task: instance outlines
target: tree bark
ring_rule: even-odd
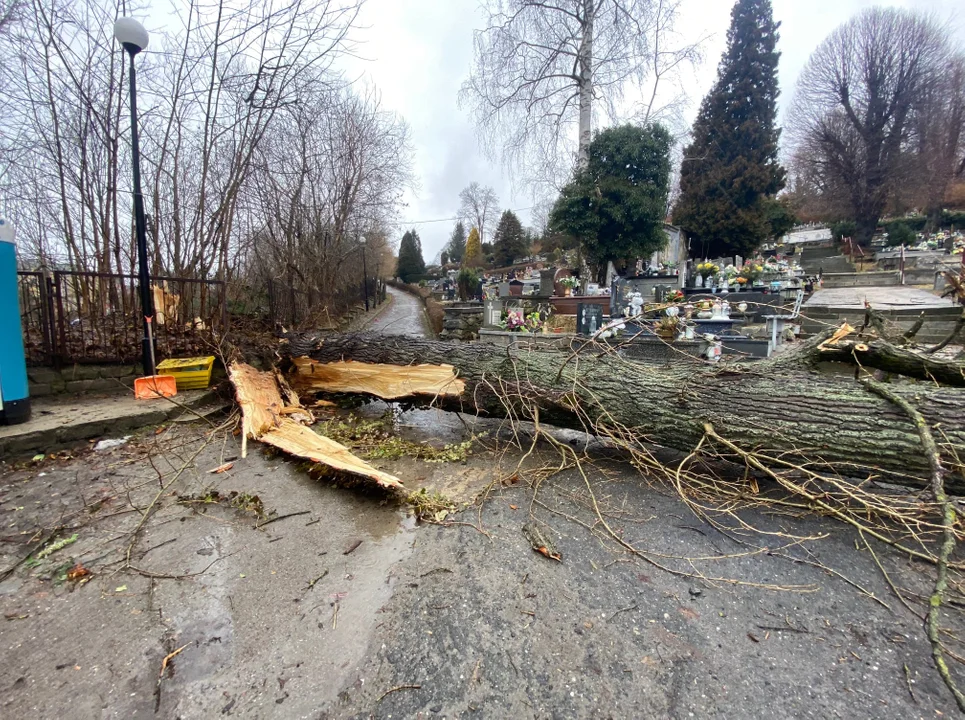
[[[932,380],[942,384],[957,387],[965,387],[965,364],[957,361],[937,359],[930,355],[923,355],[899,348],[885,341],[879,339],[867,341],[851,340],[841,341],[834,345],[821,348],[815,354],[816,360],[833,361],[859,365],[909,377],[926,380]]]
[[[592,419],[617,422],[656,444],[689,452],[703,436],[705,423],[711,423],[719,434],[745,448],[776,454],[796,452],[798,458],[831,464],[844,474],[865,475],[870,467],[884,471],[886,481],[925,487],[930,468],[922,452],[917,429],[902,410],[850,379],[810,373],[781,364],[731,368],[700,366],[687,362],[666,366],[638,363],[589,347],[567,363],[567,354],[474,344],[452,344],[401,336],[351,334],[315,339],[303,337],[290,339],[288,353],[293,356],[308,355],[322,363],[343,359],[400,365],[427,363],[452,365],[467,386],[460,398],[438,400],[437,405],[492,416],[506,416],[506,403],[521,407],[520,397],[539,406],[540,421],[557,426],[586,429],[569,404],[575,399]],[[965,391],[917,384],[893,387],[895,393],[913,402],[931,425],[939,425],[948,446],[965,448]],[[948,488],[965,492],[960,468]],[[497,395],[493,387],[502,384],[503,392]]]
[[[586,167],[588,163],[588,148],[592,138],[593,61],[593,44],[595,1],[584,2],[584,30],[579,50],[579,126],[578,165],[581,169]]]

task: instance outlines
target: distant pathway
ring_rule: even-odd
[[[371,331],[397,335],[410,335],[420,337],[426,337],[426,323],[424,307],[421,299],[388,285],[387,292],[392,298],[392,306],[380,315],[365,328]]]

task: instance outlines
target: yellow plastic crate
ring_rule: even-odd
[[[215,356],[200,357],[176,359],[166,359],[156,366],[158,374],[171,375],[176,379],[177,390],[204,389],[209,387]]]

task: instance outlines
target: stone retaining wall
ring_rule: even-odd
[[[58,370],[44,367],[28,367],[27,371],[29,387],[29,396],[34,397],[43,397],[62,394],[73,394],[87,392],[112,393],[125,393],[130,392],[136,378],[144,373],[140,365],[82,365],[78,364]]]
[[[843,273],[825,273],[822,277],[822,287],[827,288],[854,287],[878,287],[899,285],[899,275],[897,271],[887,272]]]
[[[480,329],[483,325],[484,313],[484,306],[480,303],[466,304],[448,306],[444,310],[443,330],[438,337],[442,340],[453,340],[470,341],[478,338]]]

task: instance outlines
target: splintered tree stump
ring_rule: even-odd
[[[794,452],[797,459],[830,464],[844,474],[867,475],[869,467],[885,471],[889,482],[923,487],[929,475],[929,464],[922,453],[918,430],[902,410],[852,379],[809,372],[803,363],[812,356],[802,353],[800,369],[784,359],[772,365],[765,361],[737,368],[703,365],[685,360],[671,365],[640,364],[590,346],[574,357],[567,353],[499,347],[485,344],[454,344],[404,336],[385,336],[365,333],[328,336],[321,340],[306,335],[289,339],[286,352],[292,357],[307,356],[322,363],[346,360],[397,365],[450,364],[467,386],[461,395],[432,398],[434,405],[489,416],[506,416],[506,403],[522,406],[519,396],[538,406],[540,422],[582,430],[586,427],[572,410],[574,401],[593,419],[624,426],[653,443],[687,452],[699,442],[709,422],[719,434],[743,448],[773,454]],[[965,391],[924,382],[911,385],[894,385],[894,392],[916,405],[931,426],[940,428],[939,442],[965,456]],[[948,477],[949,490],[965,491],[960,471]]]

